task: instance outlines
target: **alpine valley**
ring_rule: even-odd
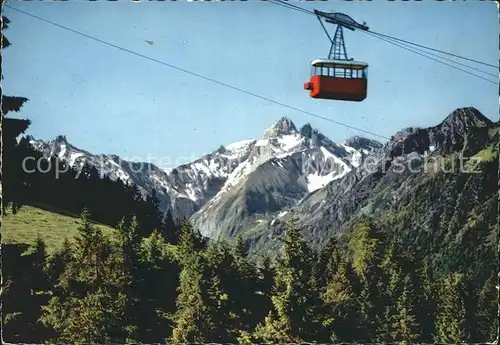
[[[298,129],[290,119],[283,118],[265,130],[262,137],[221,146],[216,150],[192,162],[170,169],[163,169],[151,163],[128,162],[115,155],[95,155],[71,145],[64,135],[47,142],[29,137],[32,146],[46,155],[56,156],[75,168],[86,163],[96,167],[102,176],[136,185],[144,195],[151,195],[154,189],[164,215],[170,209],[176,219],[189,218],[201,234],[212,239],[233,238],[240,234],[255,253],[261,251],[274,251],[278,249],[286,220],[293,215],[297,217],[307,240],[314,245],[321,245],[331,234],[347,232],[351,224],[364,217],[369,217],[402,233],[414,247],[437,245],[443,240],[450,239],[452,246],[463,246],[467,251],[467,236],[477,236],[470,229],[492,225],[497,221],[498,189],[498,122],[493,122],[473,107],[456,109],[436,126],[425,128],[407,128],[393,135],[385,144],[358,136],[350,138],[341,143],[335,143],[309,124]]]

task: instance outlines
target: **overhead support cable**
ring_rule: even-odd
[[[100,39],[46,19],[16,8],[9,6],[11,5],[4,4],[4,6],[18,12],[49,24],[103,44],[125,52],[179,71],[205,80],[219,85],[248,95],[285,108],[295,111],[345,127],[354,130],[376,137],[388,140],[390,139],[385,136],[338,121],[280,102],[272,99],[240,88],[203,75],[165,62],[148,56]]]

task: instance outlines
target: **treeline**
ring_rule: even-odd
[[[188,221],[182,222],[178,243],[174,246],[157,230],[144,239],[140,237],[141,226],[135,218],[127,224],[121,222],[114,235],[107,237],[90,222],[88,213],[83,212],[78,237],[49,256],[40,237],[24,256],[21,249],[11,246],[4,249],[4,281],[6,285],[3,308],[4,340],[11,342],[110,343],[201,343],[205,342],[228,343],[370,342],[439,343],[478,342],[494,341],[498,333],[497,306],[498,296],[496,272],[491,271],[488,279],[479,281],[474,271],[452,272],[437,277],[429,260],[416,260],[397,243],[388,240],[382,231],[369,221],[360,222],[349,236],[347,246],[341,246],[333,237],[322,250],[314,250],[304,241],[294,219],[287,226],[282,255],[275,259],[263,257],[257,266],[249,261],[243,241],[239,237],[235,246],[223,241],[218,244],[204,242]]]
[[[102,176],[94,166],[87,164],[80,168],[69,167],[66,162],[54,157],[44,157],[42,153],[33,148],[25,136],[19,143],[17,148],[19,157],[29,158],[19,163],[19,167],[23,170],[24,183],[20,184],[16,191],[16,202],[11,205],[14,213],[24,204],[60,209],[72,214],[80,214],[82,209],[88,210],[93,220],[100,223],[114,227],[123,219],[129,223],[132,214],[143,225],[142,229],[150,231],[141,233],[142,237],[151,235],[151,229],[158,229],[164,232],[169,232],[171,236],[175,236],[172,216],[169,212],[164,223],[163,215],[159,210],[159,202],[153,190],[152,195],[143,196],[136,185],[126,184],[120,179],[112,180],[106,175]],[[5,202],[4,207],[8,206]]]

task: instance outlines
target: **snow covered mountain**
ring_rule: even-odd
[[[238,147],[247,153],[230,175],[218,193],[205,204],[192,217],[193,224],[206,236],[218,239],[221,235],[231,237],[242,231],[249,231],[253,224],[283,212],[286,208],[294,205],[309,194],[340,178],[359,165],[368,152],[381,147],[381,143],[373,142],[372,148],[357,148],[333,142],[307,124],[298,131],[293,122],[286,118],[282,118],[275,124],[267,129],[260,140],[242,142]]]
[[[342,144],[336,144],[308,124],[298,130],[290,119],[284,117],[266,130],[261,138],[241,141],[224,146],[192,162],[170,169],[162,169],[150,163],[132,162],[126,161],[115,155],[95,155],[71,145],[64,136],[59,136],[47,143],[30,137],[30,142],[34,147],[48,155],[56,156],[77,167],[86,162],[96,167],[101,174],[133,184],[137,185],[143,194],[150,194],[155,189],[164,211],[171,209],[176,217],[191,217],[194,223],[204,235],[217,239],[221,234],[232,235],[243,229],[250,222],[254,222],[260,218],[278,214],[287,207],[292,206],[309,194],[340,178],[360,164],[364,158],[373,151],[382,147],[380,143],[365,138],[355,137],[348,139]]]

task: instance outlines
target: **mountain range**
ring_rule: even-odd
[[[466,188],[482,189],[481,185],[499,165],[489,166],[485,157],[490,150],[493,156],[498,153],[498,122],[493,122],[473,107],[456,109],[440,123],[430,128],[407,128],[395,134],[383,145],[377,141],[355,136],[338,145],[308,123],[298,129],[290,119],[282,118],[264,131],[262,138],[242,141],[223,146],[196,160],[171,169],[162,169],[150,163],[128,162],[115,155],[95,155],[71,145],[63,135],[47,142],[30,137],[31,145],[48,155],[57,156],[75,167],[87,163],[93,165],[103,175],[137,185],[143,194],[151,194],[154,188],[163,211],[171,210],[176,218],[189,218],[203,235],[216,240],[241,234],[255,250],[276,250],[285,220],[296,214],[308,241],[320,245],[329,234],[347,231],[350,224],[364,217],[378,218],[392,214],[396,218],[413,211],[412,224],[405,225],[413,231],[431,231],[429,223],[437,217],[453,217],[454,212],[463,212],[463,208],[457,210],[456,200],[446,199],[446,195],[462,195]],[[471,157],[480,157],[482,161],[477,164],[484,171],[475,173],[444,169],[457,159],[469,166],[473,166]],[[414,200],[415,191],[432,184],[436,199]],[[489,190],[482,197],[492,202],[495,193]],[[456,183],[460,177],[470,181],[464,185]],[[428,160],[432,160],[433,172],[427,169]],[[421,203],[425,203],[428,210],[420,212]]]
[[[168,169],[161,168],[151,163],[126,161],[115,155],[102,154],[96,155],[73,146],[63,134],[48,142],[29,138],[32,145],[47,156],[55,156],[75,167],[80,166],[85,163],[96,167],[102,176],[106,175],[113,179],[120,179],[124,182],[137,185],[144,194],[150,194],[155,189],[163,210],[172,209],[175,217],[179,219],[190,217],[197,212],[232,193],[235,187],[251,180],[259,179],[258,175],[264,173],[272,167],[290,163],[290,156],[298,164],[293,173],[291,165],[286,167],[288,173],[297,175],[294,189],[301,191],[296,196],[298,200],[307,194],[342,176],[356,166],[375,149],[381,147],[380,143],[365,138],[355,137],[346,140],[353,146],[336,144],[306,123],[299,132],[290,119],[284,117],[266,130],[262,138],[255,140],[244,140],[224,146],[192,162]]]

